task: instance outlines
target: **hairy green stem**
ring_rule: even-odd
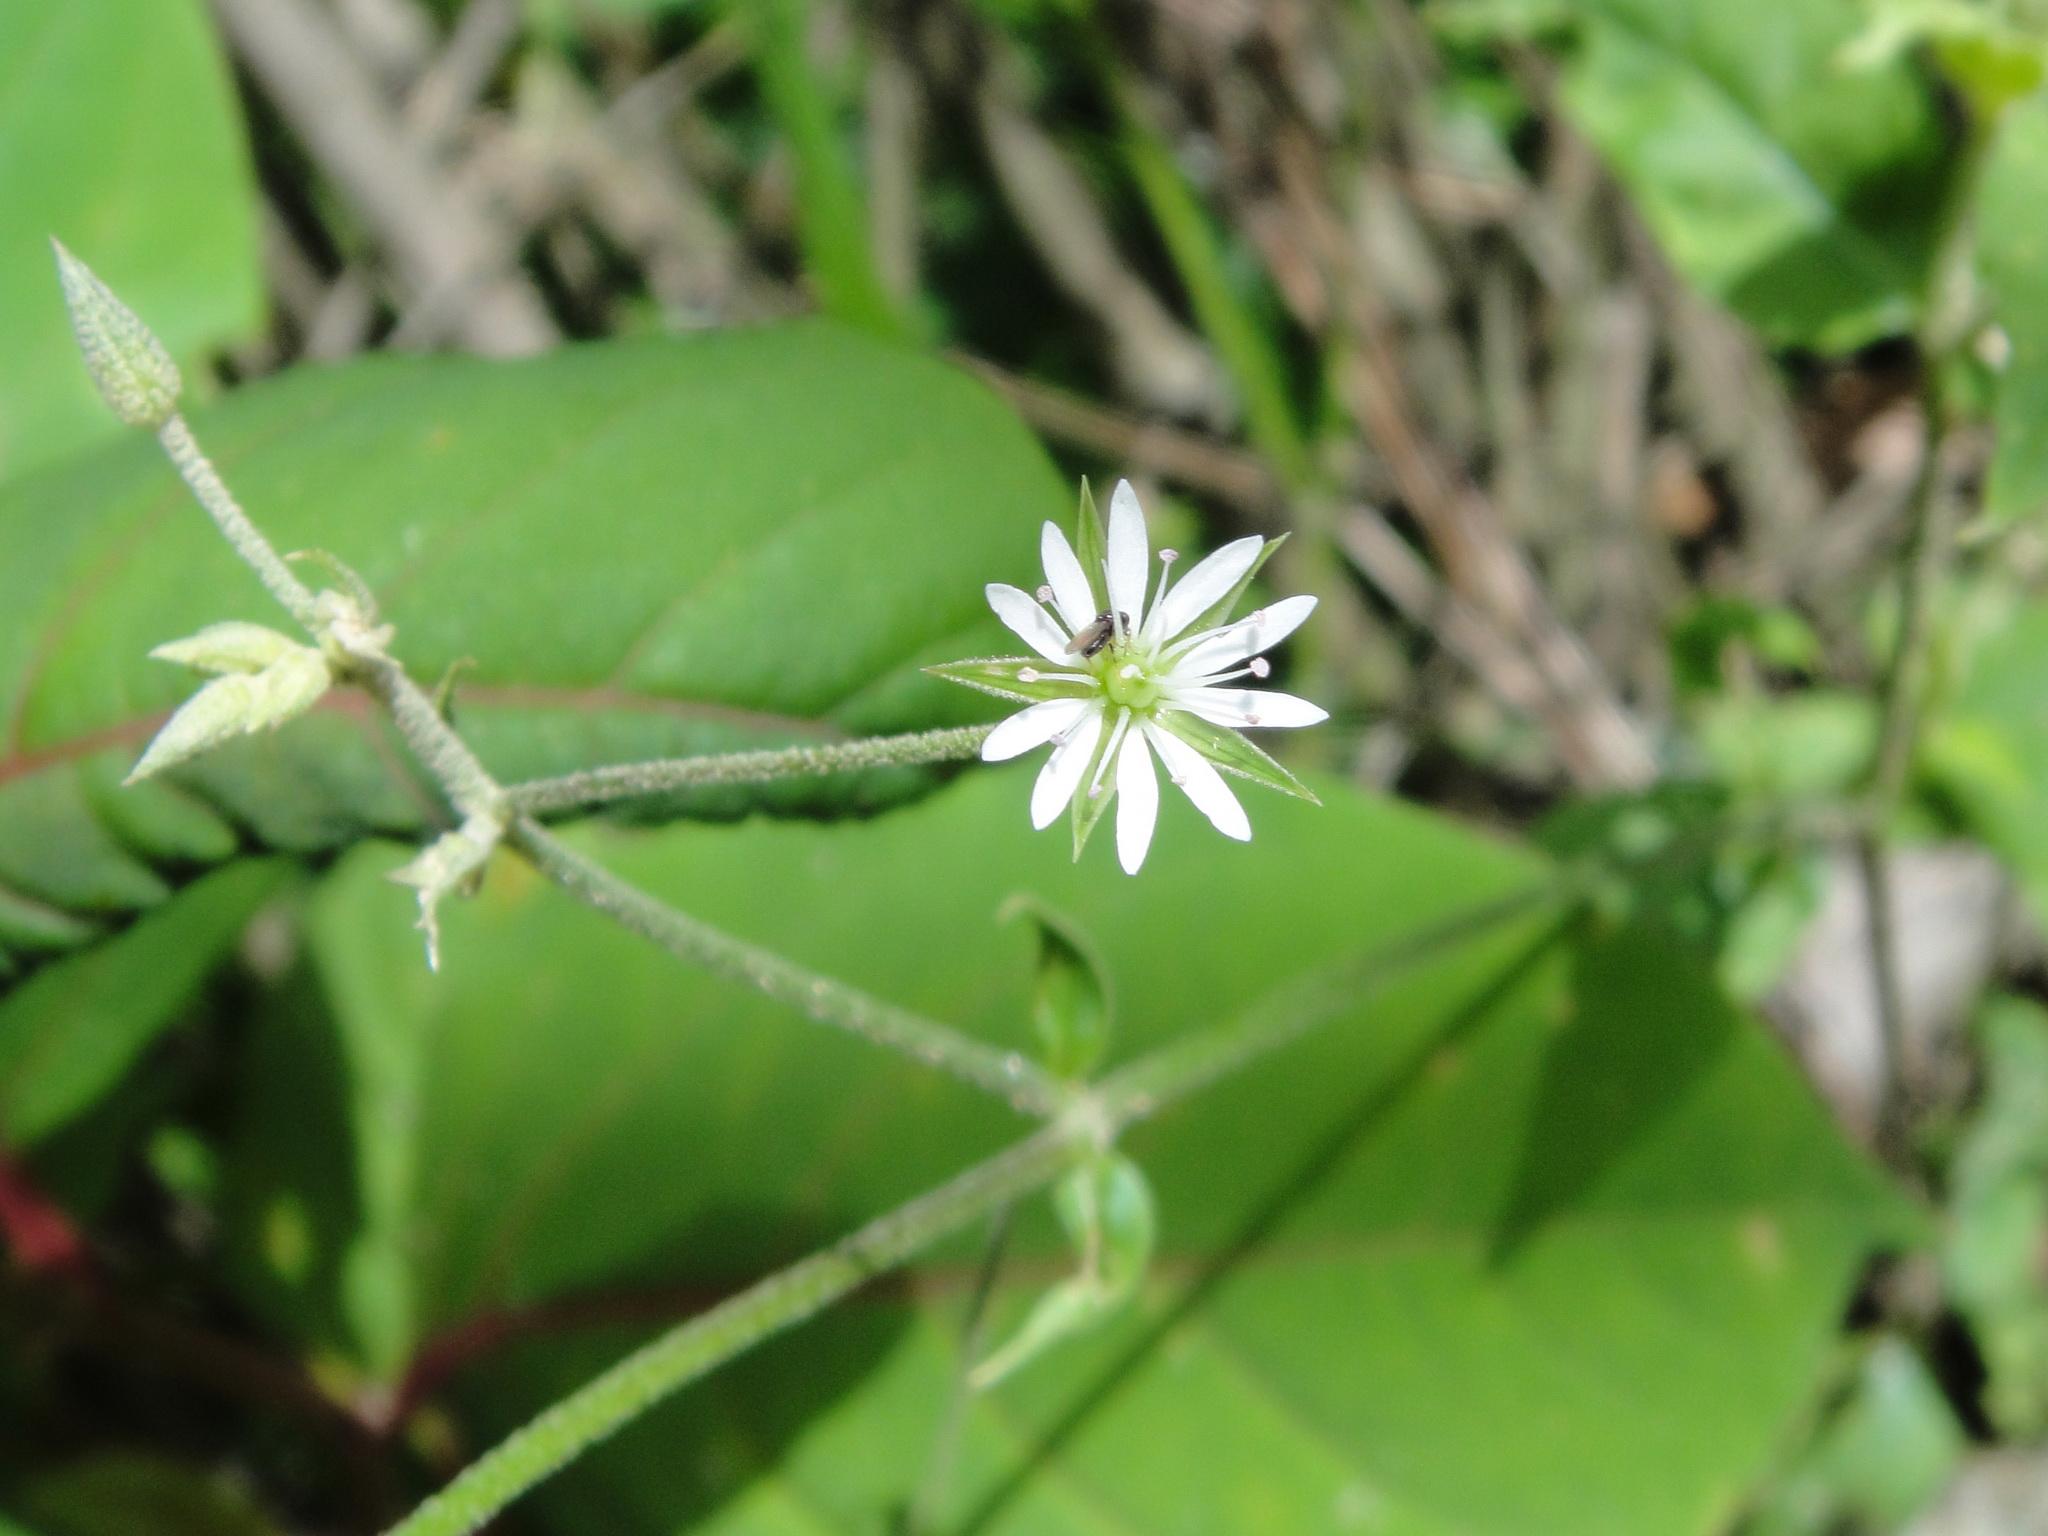
[[[387,1536],[469,1536],[526,1491],[666,1397],[773,1335],[801,1322],[868,1281],[898,1266],[931,1244],[1054,1180],[1083,1152],[1087,1138],[1066,1124],[1054,1124],[858,1230],[838,1243],[771,1276],[656,1339],[556,1404],[476,1461],[389,1532]]]
[[[381,654],[354,657],[357,677],[364,687],[383,704],[415,757],[427,768],[456,808],[466,815],[503,809],[506,793],[428,696],[394,658]]]
[[[1176,1041],[1108,1076],[1096,1091],[1111,1135],[1298,1041],[1365,1002],[1398,975],[1520,915],[1548,907],[1569,907],[1577,889],[1574,877],[1567,875],[1534,883],[1487,904],[1460,911],[1433,925],[1306,973],[1265,996],[1229,1022]]]
[[[524,813],[539,814],[598,805],[636,796],[702,786],[747,784],[879,767],[908,766],[973,758],[994,727],[977,725],[803,746],[623,763],[509,786],[506,792],[513,806]]]
[[[1050,1074],[1017,1053],[1003,1051],[722,932],[659,901],[562,844],[528,816],[511,820],[507,835],[548,879],[671,953],[877,1045],[897,1050],[996,1094],[1022,1111],[1049,1115],[1071,1096]],[[511,818],[507,793],[401,664],[382,649],[386,636],[344,636],[235,501],[182,419],[173,415],[158,435],[180,474],[233,547],[255,570],[275,597],[320,640],[339,642],[355,679],[383,704],[410,749],[461,813]],[[932,734],[952,757],[974,750],[987,731],[979,727]],[[910,742],[917,738],[883,738],[883,742]]]
[[[511,824],[508,837],[551,882],[677,957],[790,1005],[811,1018],[905,1054],[1002,1097],[1023,1112],[1051,1113],[1067,1102],[1070,1092],[1042,1068],[1017,1052],[995,1048],[939,1022],[881,1000],[736,937],[666,905],[562,842],[529,816],[519,816]]]
[[[1147,1117],[1301,1038],[1358,1004],[1397,975],[1526,912],[1570,897],[1572,880],[1541,883],[1451,917],[1403,940],[1352,955],[1268,996],[1234,1020],[1146,1057],[1075,1100],[1052,1124],[935,1190],[864,1227],[849,1238],[776,1274],[656,1340],[552,1407],[479,1459],[387,1536],[468,1536],[525,1492],[661,1400],[943,1238],[1051,1183],[1080,1155],[1103,1146],[1122,1126]]]
[[[267,539],[251,522],[198,444],[182,415],[173,413],[158,430],[157,437],[175,469],[236,553],[253,568],[271,594],[308,630],[318,633],[321,621],[313,592],[294,574]]]

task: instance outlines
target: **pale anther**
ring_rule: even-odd
[[[1262,679],[1268,677],[1271,672],[1271,665],[1265,658],[1253,658],[1247,667],[1251,675]]]
[[[1034,595],[1041,604],[1053,602],[1054,597],[1054,591],[1050,584],[1042,584],[1036,590]]]
[[[1034,683],[1040,680],[1041,674],[1036,668],[1027,666],[1019,669],[1017,676],[1020,682]]]
[[[1171,564],[1179,558],[1177,551],[1169,548],[1158,551],[1158,557],[1162,564]]]

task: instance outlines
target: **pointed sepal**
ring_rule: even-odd
[[[289,651],[256,672],[229,672],[210,681],[179,708],[150,743],[123,783],[133,784],[239,736],[275,728],[309,709],[327,690],[333,680],[326,659],[316,650],[294,645]]]
[[[1319,806],[1320,799],[1298,778],[1236,730],[1201,719],[1183,710],[1162,712],[1157,723],[1194,748],[1220,770]]]
[[[1099,686],[1091,673],[1059,670],[1041,658],[1012,657],[1008,658],[978,658],[927,666],[925,673],[998,697],[1028,703],[1086,697]]]

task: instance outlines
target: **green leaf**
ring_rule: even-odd
[[[807,268],[825,313],[882,334],[901,334],[907,327],[874,262],[864,199],[835,119],[835,105],[825,83],[819,79],[807,52],[810,0],[744,0],[728,7],[750,37],[764,97],[787,140],[795,173],[795,212]]]
[[[1951,1217],[1943,1250],[1943,1269],[1955,1302],[1969,1321],[1989,1377],[1983,1396],[1987,1412],[2002,1434],[2023,1440],[2037,1437],[2048,1424],[2048,1300],[2041,1285],[2041,1258],[2048,1249],[2048,1014],[2031,1001],[2007,997],[1990,1003],[1977,1024],[1985,1084],[1985,1096],[1960,1140],[1951,1172]]]
[[[0,481],[17,476],[121,429],[86,375],[58,291],[48,237],[63,239],[147,319],[196,382],[209,347],[253,331],[263,315],[253,183],[235,95],[201,0],[0,0],[0,209],[0,337]]]
[[[0,1142],[17,1147],[31,1145],[70,1122],[115,1083],[159,1033],[175,1021],[198,988],[232,948],[255,909],[277,892],[289,869],[282,861],[258,860],[222,869],[178,893],[125,931],[93,949],[50,965],[0,999]]]
[[[43,1536],[132,1536],[139,1531],[154,1536],[276,1536],[277,1528],[234,1480],[166,1457],[140,1452],[106,1452],[88,1457],[31,1479],[20,1496],[21,1509]]]
[[[611,762],[959,723],[993,711],[919,672],[922,664],[995,650],[1001,633],[982,596],[988,578],[1035,567],[1036,528],[1067,496],[1027,431],[976,382],[916,353],[816,323],[690,339],[578,347],[522,363],[391,357],[300,373],[236,393],[194,423],[244,503],[282,549],[327,548],[365,575],[398,632],[396,652],[425,680],[470,657],[453,694],[456,717],[488,765],[510,780]],[[332,849],[378,829],[417,835],[436,812],[431,790],[347,689],[274,734],[227,744],[171,775],[173,800],[100,795],[95,774],[126,768],[190,683],[147,653],[213,623],[278,617],[148,441],[132,440],[0,492],[0,832],[0,893],[58,914],[132,911],[164,895],[153,866],[200,857],[195,816],[226,838],[286,850]],[[808,814],[873,811],[929,786],[934,770],[888,770],[643,801],[637,813],[728,817],[759,809]]]
[[[1907,1343],[1890,1336],[1879,1338],[1858,1358],[1844,1394],[1813,1437],[1740,1525],[1744,1536],[1823,1536],[1846,1530],[1892,1531],[1902,1529],[1945,1487],[1969,1443],[1939,1383]]]
[[[1317,1532],[1371,1517],[1389,1531],[1595,1535],[1708,1529],[1809,1397],[1863,1253],[1899,1229],[1897,1202],[1837,1137],[1773,1040],[1720,998],[1680,952],[1638,932],[1575,938],[1540,904],[1400,970],[1324,1031],[1131,1133],[1123,1147],[1157,1193],[1158,1251],[1134,1304],[967,1408],[935,1530]],[[268,1177],[345,1107],[354,1174],[297,1189],[311,1250],[378,1279],[383,1337],[335,1336],[317,1287],[274,1315],[387,1379],[432,1338],[433,1377],[452,1367],[468,1443],[484,1444],[611,1359],[663,1314],[684,1315],[1015,1138],[1018,1119],[983,1096],[673,965],[503,860],[478,898],[447,915],[458,966],[437,983],[417,966],[404,903],[381,878],[394,851],[348,855],[313,904],[309,950],[336,1013],[324,1087],[307,1009],[280,1009],[258,1032],[257,1050],[300,1064],[292,1082],[255,1074],[235,1169]],[[714,922],[1006,1046],[1029,1041],[1034,939],[994,914],[1020,888],[1075,915],[1124,999],[1116,1056],[1125,1061],[1223,1018],[1337,958],[1399,945],[1549,876],[1527,852],[1334,784],[1324,806],[1266,800],[1250,845],[1231,844],[1171,799],[1141,880],[1071,866],[1065,840],[1027,827],[1028,769],[985,769],[890,817],[823,828],[785,823],[578,835],[584,847]],[[543,1529],[635,1532],[883,1529],[930,1477],[929,1449],[963,1366],[959,1322],[985,1242],[977,1231],[679,1399],[536,1495]],[[1036,1201],[1017,1220],[986,1333],[1002,1339],[1073,1258]],[[523,1341],[481,1360],[465,1351],[489,1334]]]
[[[1980,268],[2007,350],[1995,408],[1996,444],[1985,487],[1984,516],[2005,524],[2048,510],[2048,230],[2044,230],[2041,210],[2048,198],[2048,95],[2037,95],[2005,112],[1984,166],[1976,220]]]
[[[1849,72],[1837,57],[1867,19],[1858,0],[1715,0],[1572,0],[1579,34],[1560,81],[1565,108],[1609,161],[1681,274],[1777,343],[1840,350],[1911,328],[1926,276],[1948,158],[1936,95],[1904,59]]]
[[[1920,772],[1976,835],[1988,843],[2013,871],[2036,921],[2048,922],[2048,673],[2041,660],[2048,652],[2048,606],[2037,603],[2024,608],[1984,638],[1949,706],[1933,716],[1921,748]]]

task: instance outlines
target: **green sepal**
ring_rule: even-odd
[[[1074,844],[1073,859],[1078,862],[1089,838],[1113,799],[1115,790],[1113,777],[1105,780],[1098,795],[1089,793],[1103,764],[1104,756],[1114,735],[1115,721],[1105,716],[1103,727],[1087,769],[1083,775],[1070,806],[1070,813]]]
[[[1201,753],[1220,770],[1318,805],[1320,799],[1289,771],[1235,729],[1213,723],[1182,710],[1164,711],[1156,717],[1156,722]]]
[[[231,672],[209,681],[169,718],[123,781],[130,785],[241,735],[273,729],[309,709],[325,694],[333,679],[325,658],[316,649],[296,646],[257,672]]]
[[[1191,622],[1181,633],[1184,637],[1193,637],[1228,623],[1235,608],[1243,599],[1253,580],[1265,564],[1290,535],[1284,533],[1266,541],[1250,567],[1228,593]]]
[[[1093,948],[1070,919],[1029,894],[1019,893],[1005,902],[998,914],[998,921],[1030,920],[1038,939],[1031,1009],[1034,1029],[1042,1045],[1046,1065],[1057,1077],[1074,1082],[1083,1079],[1102,1061],[1113,1021],[1107,974]]]
[[[1108,606],[1106,564],[1106,535],[1089,482],[1084,475],[1081,483],[1076,529],[1076,555],[1090,584],[1093,603],[1097,612],[1107,611]]]
[[[1027,703],[1087,697],[1094,683],[1092,675],[1078,672],[1064,673],[1050,670],[1051,664],[1040,658],[1014,657],[1010,658],[978,658],[927,666],[923,670],[929,674],[997,697]],[[1034,680],[1021,676],[1027,671],[1039,674]]]
[[[266,626],[243,621],[226,621],[210,625],[190,636],[158,645],[149,652],[150,657],[190,667],[196,670],[222,675],[256,673],[294,653],[310,649]]]

